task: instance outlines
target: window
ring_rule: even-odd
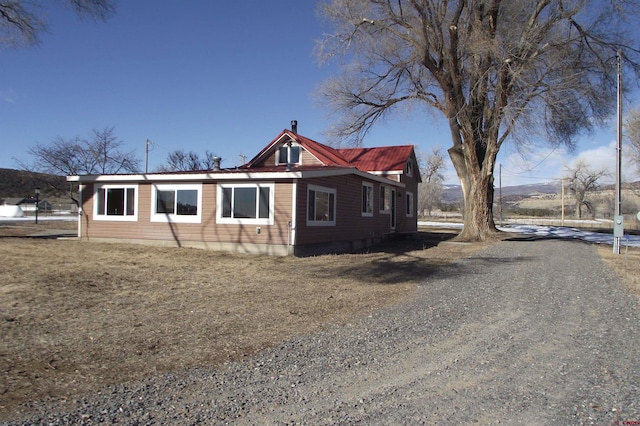
[[[137,185],[96,185],[94,208],[94,219],[99,220],[112,220],[137,221]]]
[[[405,168],[405,173],[408,175],[406,176],[412,177],[413,175],[413,163],[411,159],[407,161]]]
[[[336,190],[313,185],[309,185],[308,192],[307,225],[312,226],[336,226]]]
[[[230,185],[218,185],[217,210],[217,223],[260,224],[268,225],[273,224],[274,184],[230,184]]]
[[[153,188],[152,202],[151,221],[156,222],[170,222],[201,223],[202,184],[185,185],[173,184],[155,184]]]
[[[390,213],[391,209],[391,188],[382,184],[380,187],[380,213]]]
[[[373,185],[369,183],[363,182],[362,191],[362,216],[373,216],[374,201],[373,198]]]
[[[407,191],[406,196],[406,203],[407,201],[406,210],[406,216],[413,216],[414,214],[414,197],[413,193]]]
[[[289,164],[300,164],[300,146],[296,145],[291,145],[285,144],[278,149],[278,153],[276,161],[276,165]]]

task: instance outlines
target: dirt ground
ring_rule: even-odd
[[[161,372],[222,363],[243,357],[297,335],[306,334],[331,324],[344,324],[377,308],[398,303],[412,296],[416,283],[443,265],[482,249],[488,244],[457,244],[446,241],[454,236],[453,231],[423,229],[418,238],[389,243],[364,253],[297,258],[242,255],[191,249],[162,248],[123,244],[106,244],[47,238],[24,238],[29,235],[74,231],[74,223],[0,225],[0,362],[0,422],[26,402],[46,398],[71,401],[83,392]],[[609,246],[598,250],[635,293],[640,297],[640,280],[637,273],[640,250],[623,250],[623,255],[613,256]]]
[[[28,235],[73,231],[75,223],[45,223],[40,224],[0,225],[0,341],[0,421],[28,401],[46,398],[64,401],[91,389],[139,378],[155,373],[204,365],[214,365],[249,355],[294,336],[308,333],[331,324],[343,324],[376,308],[401,302],[412,295],[416,282],[442,265],[481,249],[486,245],[439,244],[455,235],[451,231],[433,230],[420,233],[418,238],[390,243],[361,254],[329,255],[305,258],[241,255],[193,249],[162,248],[123,244],[105,244],[47,238],[29,238]]]
[[[621,247],[620,254],[613,254],[612,247],[603,245],[598,248],[598,253],[615,271],[632,293],[636,295],[640,300],[640,249],[636,248]]]

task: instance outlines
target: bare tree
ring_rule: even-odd
[[[47,28],[43,3],[24,0],[1,0],[0,5],[0,45],[14,46],[39,44],[39,34]],[[82,18],[88,17],[97,20],[105,20],[115,13],[115,9],[112,0],[68,0],[64,2]]]
[[[135,155],[134,151],[121,151],[124,142],[117,138],[113,126],[100,130],[92,130],[91,136],[85,139],[77,137],[68,139],[57,137],[48,145],[38,144],[28,149],[28,154],[32,156],[34,161],[31,166],[25,167],[24,163],[19,162],[23,168],[40,172],[61,175],[100,174],[115,174],[124,172],[131,173],[138,172],[140,168],[140,161]]]
[[[16,159],[21,168],[28,171],[60,175],[100,174],[133,173],[139,171],[141,162],[135,155],[134,151],[122,151],[124,142],[118,139],[112,126],[99,130],[92,130],[90,137],[86,138],[75,137],[66,139],[61,137],[54,138],[50,144],[37,144],[27,150],[33,161],[30,165]],[[75,200],[72,194],[71,198]]]
[[[625,125],[625,129],[628,141],[629,151],[631,154],[631,160],[635,165],[639,173],[640,171],[640,108],[632,110],[629,114]]]
[[[323,0],[319,7],[320,14],[328,20],[331,28],[318,44],[318,55],[321,61],[338,57],[348,60],[339,75],[326,81],[319,89],[320,95],[340,118],[333,129],[333,134],[358,144],[377,121],[388,117],[402,105],[424,105],[441,114],[448,121],[452,142],[448,152],[460,180],[464,196],[464,227],[459,239],[480,240],[491,237],[496,231],[493,215],[494,169],[498,152],[507,139],[522,143],[537,135],[554,144],[573,145],[576,136],[598,124],[615,110],[616,66],[608,61],[621,49],[627,65],[637,67],[638,50],[631,47],[636,44],[630,32],[637,23],[638,5],[635,1],[612,1],[608,8],[602,2],[553,0],[484,1],[480,0]]]
[[[583,214],[582,207],[585,206],[591,218],[595,218],[595,209],[593,204],[589,197],[592,192],[597,190],[600,186],[598,181],[608,173],[604,170],[592,170],[583,160],[579,160],[572,168],[568,169],[569,175],[568,191],[574,196],[576,203],[575,210],[576,218],[581,219]]]
[[[192,151],[187,152],[183,150],[176,150],[169,153],[165,165],[160,166],[159,171],[186,171],[209,170],[214,169],[216,155],[207,150],[206,150],[203,159],[196,153]]]
[[[434,209],[438,206],[441,200],[443,189],[443,177],[442,173],[445,163],[445,158],[440,147],[433,147],[431,152],[424,154],[419,154],[419,158],[422,181],[419,185],[418,207],[419,211],[426,212],[429,216]]]

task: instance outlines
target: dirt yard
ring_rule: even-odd
[[[640,300],[640,249],[636,248],[629,248],[622,246],[619,254],[613,254],[612,247],[603,245],[598,248],[598,253],[615,271],[632,293],[636,295]]]
[[[89,390],[162,372],[202,365],[214,365],[245,356],[294,336],[308,333],[331,324],[342,324],[382,306],[398,303],[411,296],[416,282],[435,272],[442,265],[481,249],[485,245],[437,244],[455,235],[441,230],[421,233],[418,239],[395,242],[361,254],[330,255],[307,258],[287,258],[231,254],[193,249],[160,248],[135,245],[90,243],[77,241],[25,237],[53,228],[74,229],[75,224],[45,223],[0,226],[0,343],[0,420],[11,415],[25,401],[47,398],[64,401]]]

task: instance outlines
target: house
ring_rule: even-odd
[[[417,193],[420,176],[414,150],[411,145],[370,148],[334,149],[298,134],[293,125],[291,130],[284,130],[245,165],[232,169],[221,169],[218,161],[214,169],[205,171],[138,174],[68,176],[67,180],[79,183],[82,213],[79,228],[79,237],[90,240],[145,243],[149,244],[196,247],[237,252],[303,256],[323,253],[351,251],[377,243],[390,236],[417,232]]]
[[[35,212],[36,208],[36,199],[31,197],[27,198],[7,198],[2,201],[4,205],[12,206],[16,206],[20,207],[23,212]],[[52,210],[52,206],[50,202],[46,200],[38,200],[38,208],[39,212],[49,212]]]

